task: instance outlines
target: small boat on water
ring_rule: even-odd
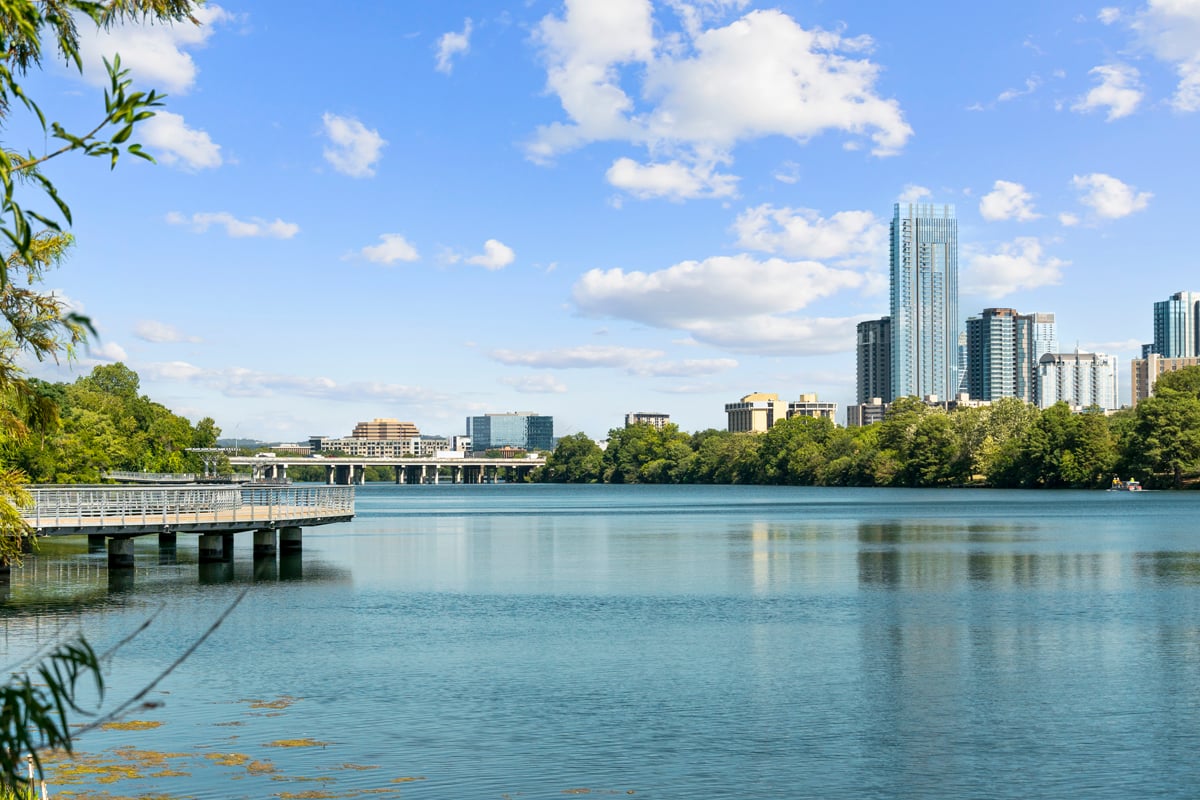
[[[1123,481],[1116,477],[1114,477],[1108,491],[1113,492],[1140,492],[1144,490],[1138,481],[1134,479]]]

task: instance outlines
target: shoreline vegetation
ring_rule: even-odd
[[[1042,410],[1013,397],[985,406],[945,412],[911,397],[895,401],[882,422],[859,428],[839,428],[831,420],[800,417],[780,421],[765,433],[732,433],[713,429],[687,434],[671,423],[660,430],[646,424],[611,430],[606,450],[582,433],[561,438],[546,464],[530,475],[534,482],[581,483],[670,483],[838,486],[1048,488],[1109,489],[1114,478],[1135,479],[1148,489],[1200,488],[1200,367],[1188,367],[1159,377],[1154,396],[1107,416],[1098,407],[1075,413],[1063,402]]]

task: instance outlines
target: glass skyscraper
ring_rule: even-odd
[[[1186,291],[1176,293],[1166,300],[1154,303],[1154,341],[1151,351],[1166,358],[1182,358],[1200,356],[1200,293]]]
[[[892,336],[891,398],[935,395],[940,399],[950,398],[959,388],[958,359],[959,330],[957,266],[957,226],[954,206],[922,203],[898,203],[894,207],[890,241],[890,301]]]
[[[1038,403],[1038,367],[1041,356],[1058,350],[1054,314],[1048,313],[1020,314],[1012,308],[987,308],[979,315],[966,320],[968,349],[967,390],[972,399],[992,401],[1005,397],[1016,397],[1031,403]]]
[[[506,447],[518,448],[533,451],[540,450],[547,451],[554,450],[553,417],[526,412],[510,412],[467,417],[467,435],[472,438],[472,452],[479,452]]]

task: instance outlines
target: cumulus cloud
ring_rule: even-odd
[[[210,227],[217,226],[224,228],[227,235],[234,238],[248,238],[252,237],[286,239],[292,239],[300,230],[298,225],[278,219],[270,221],[255,217],[243,221],[226,212],[205,212],[195,213],[188,217],[178,212],[169,212],[166,217],[167,222],[174,225],[190,225],[193,231],[199,233],[206,232]]]
[[[1162,61],[1174,67],[1179,79],[1171,104],[1177,111],[1188,112],[1200,111],[1200,4],[1194,0],[1150,0],[1145,9],[1138,13],[1132,24],[1142,44],[1147,47]]]
[[[639,199],[666,198],[675,201],[698,198],[726,197],[735,195],[738,177],[717,172],[712,164],[685,163],[677,160],[665,163],[640,164],[632,159],[623,157],[616,160],[605,175],[610,184],[631,194]]]
[[[128,357],[126,351],[118,344],[114,342],[96,343],[94,342],[88,345],[88,353],[92,360],[96,361],[113,363],[112,362],[126,361]]]
[[[340,173],[357,178],[375,176],[375,167],[381,157],[383,147],[388,143],[377,131],[366,127],[363,123],[352,117],[343,117],[328,112],[322,115],[324,135],[330,140],[330,145],[323,150],[324,159]]]
[[[462,32],[447,32],[438,39],[438,48],[435,68],[440,72],[449,75],[453,69],[453,58],[457,55],[469,53],[470,47],[470,38],[473,26],[471,18],[467,18],[464,23],[464,28]]]
[[[1065,227],[1074,227],[1080,223],[1080,218],[1076,214],[1068,212],[1063,212],[1058,215],[1058,219],[1061,225]]]
[[[508,366],[522,366],[543,369],[593,368],[608,367],[627,368],[649,360],[661,358],[664,354],[661,350],[615,346],[588,345],[584,346],[536,351],[519,351],[504,349],[493,350],[488,354],[492,359]]]
[[[146,89],[153,88],[175,95],[186,94],[195,83],[199,71],[189,51],[203,47],[221,24],[232,21],[235,17],[216,4],[209,3],[192,10],[199,24],[185,21],[173,24],[147,24],[136,22],[115,24],[107,28],[97,29],[90,25],[81,27],[80,47],[85,79],[94,85],[107,87],[109,79],[103,65],[103,58],[111,59],[119,52],[122,68],[129,70],[137,85]]]
[[[484,244],[484,253],[466,258],[466,263],[481,266],[489,270],[499,270],[511,264],[515,259],[515,254],[513,250],[501,242],[495,239],[488,239]]]
[[[1046,255],[1040,241],[1033,237],[1020,237],[1009,243],[1002,244],[996,252],[968,252],[968,265],[963,275],[962,290],[965,294],[973,294],[993,298],[1002,297],[1015,291],[1059,284],[1062,278],[1062,269],[1071,262]]]
[[[670,2],[684,21],[684,31],[656,37],[658,26],[650,0],[570,0],[561,16],[551,14],[541,21],[535,33],[547,71],[547,90],[559,99],[566,119],[539,127],[526,148],[529,158],[544,163],[563,153],[596,141],[621,141],[647,148],[657,161],[638,170],[636,162],[621,163],[616,174],[650,197],[720,196],[732,190],[728,181],[715,185],[696,169],[727,160],[737,143],[778,134],[803,142],[826,132],[838,132],[857,139],[869,139],[877,156],[899,153],[912,133],[896,101],[880,97],[874,88],[881,68],[869,59],[854,57],[870,47],[870,39],[804,27],[778,10],[755,10],[724,26],[705,28],[709,21],[745,5],[739,1]],[[681,191],[653,189],[663,185],[691,187]]]
[[[511,387],[519,393],[544,394],[565,393],[568,387],[551,375],[534,375],[529,376],[501,377],[500,382]]]
[[[198,337],[185,334],[173,325],[155,320],[142,320],[137,323],[134,330],[134,335],[144,341],[154,343],[178,343],[182,342],[197,343],[202,340]]]
[[[814,340],[832,327],[829,321],[798,319],[793,315],[812,303],[843,290],[863,287],[867,280],[855,271],[828,267],[814,261],[788,261],[777,258],[760,261],[746,254],[684,262],[656,272],[591,269],[573,287],[572,297],[580,312],[591,316],[620,318],[660,328],[684,331],[698,341],[751,352],[808,353],[843,351],[853,343],[853,323],[849,323],[850,337],[837,343]],[[841,320],[839,330],[847,328]]]
[[[1088,73],[1099,78],[1100,83],[1071,106],[1072,110],[1083,113],[1108,108],[1107,121],[1111,121],[1133,114],[1143,97],[1138,70],[1131,66],[1120,64],[1093,67]]]
[[[900,203],[916,203],[928,200],[932,195],[931,190],[926,187],[914,184],[907,184],[897,198]]]
[[[1034,212],[1032,202],[1033,197],[1022,184],[997,179],[994,184],[993,190],[981,198],[979,208],[981,216],[987,221],[999,221],[1015,219],[1019,221],[1030,221],[1040,217]]]
[[[398,261],[411,262],[419,260],[420,256],[415,247],[407,241],[403,235],[395,233],[387,233],[380,236],[380,243],[362,248],[359,252],[360,256],[370,262],[387,265],[393,264]]]
[[[194,170],[219,167],[223,162],[220,145],[214,143],[207,132],[188,127],[181,115],[160,110],[154,116],[144,122],[136,133],[152,151],[158,160],[168,165],[179,165],[187,169]]]
[[[1117,219],[1145,209],[1153,195],[1149,192],[1139,192],[1133,187],[1112,176],[1101,173],[1094,173],[1082,176],[1073,176],[1072,186],[1081,192],[1080,201],[1091,208],[1098,217],[1105,219]]]
[[[739,247],[796,258],[838,261],[842,263],[859,263],[881,252],[887,245],[888,228],[870,211],[842,211],[824,219],[813,209],[780,207],[764,204],[741,212],[734,224]]]

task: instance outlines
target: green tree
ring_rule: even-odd
[[[1156,482],[1182,489],[1185,472],[1193,470],[1200,466],[1200,400],[1193,394],[1159,386],[1154,396],[1139,402],[1135,409],[1135,419],[1131,434],[1124,443],[1123,463],[1134,473],[1144,476],[1158,476]]]
[[[581,432],[560,438],[554,451],[547,459],[545,465],[536,469],[530,479],[540,482],[573,483],[596,483],[603,477],[603,453],[598,444],[585,434]]]

